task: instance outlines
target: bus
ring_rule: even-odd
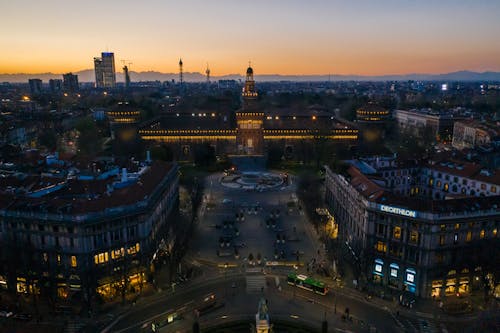
[[[325,295],[328,293],[328,289],[323,282],[314,279],[301,274],[297,274],[292,272],[293,273],[288,274],[287,282],[291,285],[304,289],[314,292],[321,295]]]
[[[185,308],[180,308],[182,309],[175,310],[171,310],[167,311],[167,313],[151,323],[151,328],[152,332],[159,332],[161,328],[175,321],[183,319],[182,318],[182,313],[185,312]]]

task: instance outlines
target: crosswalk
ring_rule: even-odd
[[[63,332],[66,333],[75,333],[82,332],[82,330],[85,326],[85,324],[75,320],[69,320],[66,325]]]
[[[261,275],[247,275],[246,278],[246,291],[251,294],[254,293],[260,293],[267,288],[266,283],[265,276]]]

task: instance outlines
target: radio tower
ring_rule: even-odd
[[[179,61],[179,79],[181,86],[183,83],[183,63],[181,58]]]
[[[205,72],[206,74],[207,85],[208,84],[210,84],[210,71],[208,63],[207,62],[207,67]]]

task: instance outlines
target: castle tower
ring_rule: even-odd
[[[244,104],[244,106],[249,106],[250,103],[251,105],[251,101],[257,99],[258,95],[258,94],[255,89],[255,85],[253,69],[250,65],[250,61],[248,69],[247,67],[245,84],[243,88],[242,96]]]
[[[263,134],[263,127],[264,113],[258,110],[256,100],[258,95],[255,89],[255,82],[253,76],[253,69],[249,66],[246,72],[246,79],[242,94],[242,109],[236,112],[237,128],[237,145],[239,154],[259,155],[263,154],[264,141]]]

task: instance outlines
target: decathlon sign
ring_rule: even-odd
[[[384,205],[379,205],[379,207],[381,211],[391,213],[405,216],[409,217],[416,218],[417,214],[417,212],[412,210],[409,210],[401,208]]]

